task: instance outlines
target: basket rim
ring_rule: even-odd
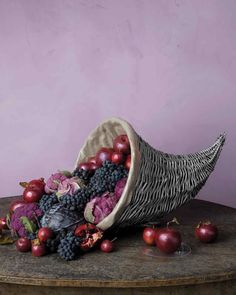
[[[95,129],[91,131],[80,151],[76,161],[75,168],[83,161],[88,157],[85,152],[88,148],[89,142],[103,127],[107,126],[114,124],[119,124],[127,135],[129,139],[131,152],[131,165],[128,176],[126,184],[122,195],[110,214],[107,216],[99,223],[97,225],[100,229],[105,230],[109,228],[114,225],[123,212],[125,208],[129,205],[138,175],[141,156],[139,149],[138,136],[133,127],[126,120],[116,117],[112,117],[107,119],[98,125]]]

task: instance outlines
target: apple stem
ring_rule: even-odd
[[[170,224],[174,223],[178,225],[180,224],[176,217],[174,217],[171,221],[167,222],[167,226],[168,228]]]
[[[111,242],[113,242],[117,240],[117,237],[116,237],[112,239]]]

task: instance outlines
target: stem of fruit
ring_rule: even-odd
[[[117,237],[116,237],[112,239],[111,242],[113,242],[117,240]]]
[[[167,226],[168,228],[170,224],[174,223],[178,225],[180,224],[175,216],[171,221],[167,222]]]

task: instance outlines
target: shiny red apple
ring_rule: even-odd
[[[6,218],[7,217],[1,217],[0,220],[0,229],[8,229]]]
[[[125,168],[128,170],[130,170],[131,164],[131,155],[129,154],[126,159],[125,164]]]
[[[180,247],[181,243],[181,236],[179,232],[173,228],[169,227],[165,228],[159,229],[156,231],[156,245],[160,251],[168,254],[173,253]]]
[[[38,257],[42,256],[46,254],[46,245],[44,243],[40,243],[40,241],[36,239],[36,241],[35,239],[32,243],[31,250],[33,256]]]
[[[148,228],[150,227],[146,228],[145,228],[143,232],[143,238],[144,242],[148,245],[155,245],[156,243],[156,229],[152,228]]]
[[[25,203],[23,199],[19,199],[21,200],[16,200],[11,203],[10,206],[9,210],[10,214],[13,214],[16,209],[25,205]]]
[[[52,239],[54,235],[54,233],[52,229],[48,227],[43,227],[39,229],[38,233],[38,237],[40,241],[41,242],[45,242],[49,239]]]
[[[125,161],[125,157],[123,153],[119,152],[113,152],[112,155],[111,161],[116,164],[118,165],[123,163]]]
[[[16,242],[15,244],[18,251],[21,252],[26,252],[30,251],[31,247],[31,241],[29,239],[22,237],[23,238],[19,238]]]
[[[87,224],[78,225],[75,230],[74,234],[76,235],[74,236],[80,237],[84,237],[89,233],[98,231],[98,229],[94,224],[86,223]]]
[[[27,203],[39,202],[39,201],[41,198],[43,194],[42,190],[37,189],[33,189],[30,187],[28,187],[24,190],[23,195],[23,200]]]
[[[195,235],[197,239],[204,243],[208,243],[213,242],[217,239],[218,234],[218,230],[216,226],[214,225],[209,221],[205,222],[200,222],[196,228],[195,229]]]
[[[104,148],[102,148],[97,152],[96,157],[96,162],[98,165],[102,165],[102,163],[106,161],[110,161],[112,160],[112,156],[113,150],[110,148],[102,147]]]
[[[130,152],[130,145],[128,137],[126,134],[122,134],[122,135],[117,136],[114,141],[113,144],[113,149],[118,152],[120,152],[124,154],[129,154]]]

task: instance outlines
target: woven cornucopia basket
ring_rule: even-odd
[[[120,199],[113,211],[96,226],[104,230],[117,226],[122,227],[146,223],[156,221],[161,217],[195,197],[199,191],[203,186],[214,168],[225,141],[225,135],[220,135],[212,146],[198,153],[186,155],[175,155],[164,153],[153,148],[138,135],[130,124],[123,119],[115,118],[111,118],[98,126],[88,137],[78,156],[76,163],[76,167],[89,157],[94,155],[101,147],[112,147],[114,138],[121,134],[127,134],[130,142],[131,150],[131,166],[126,186]]]

